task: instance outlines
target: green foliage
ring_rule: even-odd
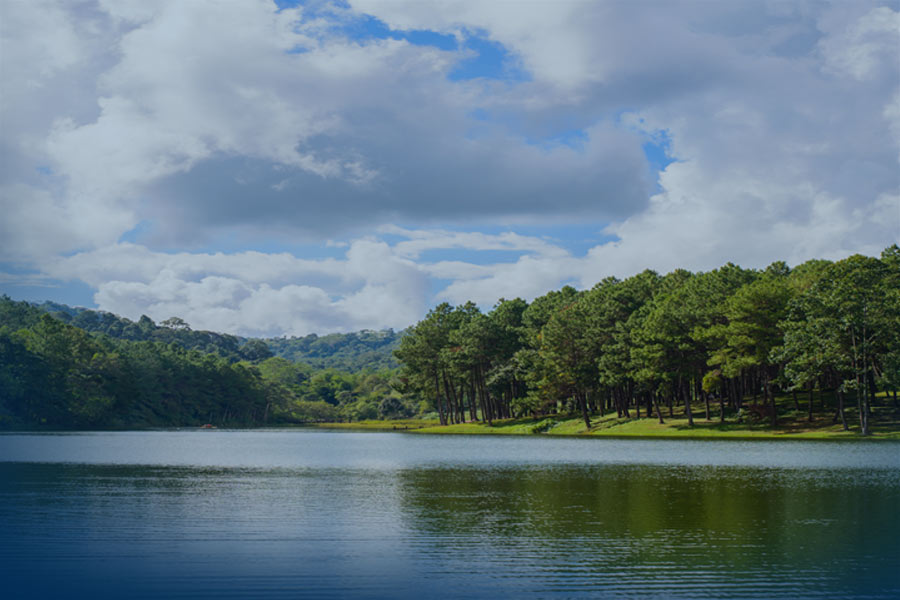
[[[845,421],[844,408],[854,413],[864,434],[886,404],[885,393],[900,391],[900,249],[893,245],[878,258],[855,256],[836,262],[812,260],[790,269],[780,261],[759,272],[729,264],[704,274],[678,270],[661,277],[649,270],[624,280],[608,278],[583,293],[568,286],[528,302],[520,299],[502,300],[486,314],[471,302],[455,307],[442,303],[402,335],[390,331],[255,341],[193,329],[175,316],[158,325],[144,315],[136,323],[105,313],[46,303],[39,307],[0,296],[0,428],[148,427],[214,424],[236,426],[403,418],[435,412],[443,425],[461,426],[468,421],[483,421],[487,428],[511,418],[578,412],[586,431],[609,419],[631,419],[631,409],[649,418],[652,404],[662,426],[661,403],[670,415],[684,414],[688,427],[695,427],[692,406],[704,401],[707,420],[714,400],[723,426],[726,415],[776,423],[778,413],[800,408],[796,395],[790,408],[774,399],[782,391],[809,391],[808,421],[814,421],[813,390],[830,399],[819,408],[820,418]],[[843,405],[852,396],[856,407]]]
[[[349,372],[357,372],[367,370],[377,371],[388,368],[396,368],[398,364],[392,354],[399,345],[402,334],[390,330],[384,331],[366,331],[344,334],[331,334],[321,337],[315,334],[302,337],[272,338],[263,340],[275,356],[282,357],[294,362],[301,362],[318,369],[333,368]]]
[[[196,350],[204,353],[216,355],[234,362],[244,359],[255,360],[242,352],[242,345],[247,341],[236,336],[207,331],[195,331],[180,317],[170,317],[158,325],[144,314],[137,322],[106,312],[80,308],[75,308],[55,303],[45,302],[36,308],[68,324],[93,334],[102,334],[118,340],[160,342],[164,344],[176,344],[187,350]],[[0,322],[7,322],[7,318],[0,311]],[[31,325],[23,322],[17,328]]]
[[[843,418],[843,392],[856,392],[863,433],[877,390],[898,390],[900,381],[900,249],[892,245],[878,259],[855,256],[836,263],[815,259],[792,269],[779,260],[760,272],[729,264],[704,274],[678,270],[661,277],[649,270],[622,281],[609,277],[584,293],[567,286],[536,299],[529,305],[521,301],[502,301],[486,316],[469,303],[455,308],[443,303],[409,331],[395,354],[401,362],[405,393],[416,393],[432,402],[441,414],[441,424],[460,423],[465,408],[491,425],[491,419],[580,410],[586,430],[594,427],[589,414],[615,408],[618,418],[629,418],[631,407],[650,417],[651,404],[662,425],[659,403],[666,402],[670,416],[682,405],[689,428],[695,425],[691,405],[701,402],[709,420],[714,400],[723,424],[728,410],[739,420],[745,415],[777,425],[778,413],[786,410],[775,402],[777,392],[816,387],[837,390],[837,415]],[[813,421],[812,399],[808,401],[808,420]],[[752,398],[752,407],[744,409],[745,398]]]
[[[298,401],[291,404],[289,411],[290,419],[295,422],[306,423],[333,422],[338,420],[338,412],[334,406],[324,401]]]
[[[232,347],[237,353],[202,352],[179,343],[191,338],[167,338],[162,330],[179,335],[198,335],[179,319],[168,319],[160,329],[147,317],[125,324],[148,339],[130,340],[97,332],[92,334],[69,323],[90,320],[114,325],[123,321],[103,313],[73,309],[47,314],[42,308],[0,297],[0,390],[0,426],[62,428],[190,426],[207,423],[240,426],[285,422],[314,422],[377,416],[380,403],[389,396],[398,403],[394,414],[414,414],[417,400],[400,396],[389,384],[394,377],[393,371],[346,373],[332,369],[316,372],[309,366],[270,356],[267,346],[260,341]]]

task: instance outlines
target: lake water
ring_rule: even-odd
[[[900,443],[864,443],[661,441],[492,437],[301,431],[192,431],[0,435],[0,596],[8,598],[297,598],[548,598],[900,598]]]

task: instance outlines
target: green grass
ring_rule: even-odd
[[[815,427],[781,426],[773,430],[767,426],[711,421],[695,418],[693,427],[689,426],[686,418],[665,419],[665,424],[659,424],[656,419],[618,418],[615,414],[601,418],[595,416],[591,421],[591,429],[587,430],[581,417],[560,416],[536,420],[529,418],[494,421],[493,426],[478,422],[443,426],[437,425],[416,429],[414,433],[443,434],[533,435],[612,437],[704,439],[710,438],[757,439],[862,439],[858,426],[844,432],[839,424]],[[900,441],[900,432],[874,428],[868,439],[891,439]],[[544,431],[538,431],[545,427],[549,420],[551,426]]]
[[[757,422],[745,411],[743,422],[738,423],[731,413],[727,411],[725,423],[720,423],[717,405],[712,407],[711,420],[706,421],[704,406],[699,403],[693,407],[694,427],[689,426],[683,407],[675,407],[673,417],[668,417],[668,409],[663,407],[664,424],[659,424],[656,416],[636,418],[633,410],[631,418],[619,418],[615,413],[592,416],[590,430],[586,429],[582,417],[574,415],[558,415],[535,418],[495,420],[491,427],[482,421],[442,426],[434,419],[413,419],[386,421],[366,421],[351,423],[326,423],[313,425],[318,428],[383,431],[406,431],[425,434],[526,435],[699,439],[812,439],[829,440],[852,439],[900,440],[900,408],[894,406],[890,400],[881,396],[873,410],[874,415],[870,422],[871,435],[865,439],[860,434],[858,416],[854,405],[844,409],[850,430],[843,431],[840,423],[833,423],[833,398],[826,393],[826,411],[821,411],[819,395],[815,398],[813,423],[807,421],[806,395],[800,398],[800,411],[796,410],[791,395],[785,395],[775,398],[779,407],[778,426],[772,429],[767,418]]]

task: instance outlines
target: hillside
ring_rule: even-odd
[[[323,336],[312,334],[303,337],[271,338],[263,340],[275,355],[294,362],[306,363],[317,369],[330,368],[351,372],[355,372],[366,369],[377,370],[388,368],[396,368],[398,364],[392,353],[398,346],[403,333],[391,330],[377,331],[366,330],[347,334],[330,334]]]
[[[407,396],[394,384],[394,371],[366,369],[366,365],[384,364],[384,356],[395,334],[367,332],[345,336],[330,336],[319,343],[315,335],[299,340],[283,340],[283,348],[316,356],[319,365],[338,364],[354,368],[354,373],[331,368],[318,368],[273,355],[266,341],[193,330],[183,321],[174,317],[158,325],[144,315],[137,323],[112,314],[48,303],[40,306],[0,296],[0,429],[135,429],[211,425],[238,427],[411,416],[420,410],[420,398]]]
[[[337,333],[320,336],[313,334],[305,336],[261,339],[243,337],[209,331],[192,330],[189,324],[175,317],[158,324],[148,317],[142,316],[137,322],[108,312],[69,306],[49,301],[33,306],[69,324],[89,332],[105,334],[113,338],[134,341],[159,341],[167,344],[174,343],[188,350],[196,350],[225,358],[233,362],[240,360],[257,360],[271,356],[278,356],[294,362],[307,364],[318,370],[332,368],[348,372],[396,368],[398,364],[392,352],[398,347],[402,332],[369,330],[344,334]]]

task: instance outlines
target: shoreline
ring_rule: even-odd
[[[441,426],[436,421],[431,423],[411,420],[387,421],[366,421],[354,423],[327,423],[309,424],[296,427],[324,430],[399,432],[426,435],[510,435],[521,436],[628,439],[715,440],[744,440],[867,441],[889,441],[900,442],[900,430],[873,431],[868,437],[860,435],[858,428],[844,431],[837,425],[797,427],[795,423],[773,431],[764,425],[758,429],[733,423],[708,422],[697,418],[692,429],[685,419],[673,418],[660,425],[655,419],[620,419],[607,417],[592,420],[592,429],[586,432],[581,418],[549,417],[541,419],[529,418],[498,420],[491,426],[477,422]]]
[[[709,421],[696,417],[692,428],[683,416],[665,417],[665,424],[659,424],[656,418],[619,418],[614,414],[592,418],[592,428],[587,432],[580,416],[558,415],[535,418],[527,417],[513,419],[495,420],[491,427],[482,422],[471,422],[441,426],[436,419],[422,419],[370,420],[358,422],[334,422],[263,425],[240,427],[218,426],[214,428],[192,425],[161,427],[78,429],[14,429],[0,429],[0,435],[17,434],[60,434],[80,432],[117,432],[192,431],[213,433],[219,431],[286,431],[299,429],[329,431],[388,432],[427,435],[474,435],[627,439],[776,441],[781,440],[800,441],[855,441],[900,442],[900,429],[893,429],[894,422],[874,424],[874,431],[868,436],[861,436],[857,425],[844,432],[839,424],[832,424],[830,419],[820,419],[810,425],[804,420],[788,419],[777,429],[773,430],[766,424]]]

